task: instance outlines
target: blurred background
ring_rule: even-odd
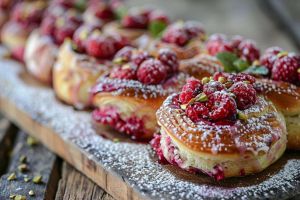
[[[200,21],[202,22],[208,33],[223,33],[231,35],[238,34],[256,41],[259,47],[263,49],[274,45],[279,46],[289,51],[297,51],[297,46],[300,47],[300,0],[215,0],[128,0],[130,5],[135,6],[145,5],[156,8],[160,8],[166,11],[174,19],[188,19]]]

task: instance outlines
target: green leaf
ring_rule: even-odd
[[[263,66],[251,66],[246,70],[245,71],[245,72],[250,74],[257,75],[265,76],[269,74],[269,71],[267,67]]]
[[[237,72],[236,66],[233,64],[236,60],[240,59],[235,54],[228,52],[221,52],[223,53],[218,53],[216,56],[221,63],[222,63],[224,67],[224,71],[227,72]]]
[[[237,59],[239,60],[235,60],[233,63],[234,67],[235,65],[236,72],[240,72],[245,70],[249,67],[249,63],[248,62],[241,59]]]
[[[165,29],[167,26],[167,24],[163,22],[158,20],[159,21],[154,21],[150,22],[149,26],[149,30],[152,36],[155,37],[159,37]]]
[[[127,13],[128,10],[127,7],[126,7],[122,5],[118,7],[117,7],[115,11],[115,12],[117,19],[121,20]]]
[[[80,11],[83,12],[86,8],[86,0],[76,0],[74,7]]]

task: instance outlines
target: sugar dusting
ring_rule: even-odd
[[[152,160],[153,153],[149,145],[128,143],[114,143],[99,136],[94,131],[90,122],[90,117],[89,113],[83,112],[74,112],[73,108],[64,105],[56,100],[53,93],[50,89],[40,88],[24,84],[16,75],[20,68],[14,63],[10,61],[1,61],[0,66],[0,96],[7,98],[19,108],[23,110],[38,122],[54,129],[56,133],[65,140],[70,141],[88,153],[93,160],[106,169],[115,172],[124,178],[130,185],[134,187],[143,194],[154,199],[248,199],[249,197],[257,199],[276,198],[280,199],[290,197],[298,193],[300,188],[300,160],[294,159],[290,159],[278,173],[255,185],[243,187],[230,188],[214,186],[206,184],[199,184],[178,178],[159,164]]]

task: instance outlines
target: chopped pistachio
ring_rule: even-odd
[[[116,58],[112,61],[116,64],[121,64],[123,62],[123,58],[121,57],[117,57],[119,58]]]
[[[14,198],[14,200],[26,200],[26,196],[20,195],[16,195]]]
[[[26,183],[30,181],[31,179],[27,177],[24,177],[24,180]]]
[[[227,88],[230,88],[233,84],[233,82],[231,81],[227,81],[225,84],[226,89]]]
[[[196,96],[196,101],[203,102],[207,101],[208,99],[207,95],[204,93],[202,93]]]
[[[32,190],[30,190],[28,194],[31,196],[34,196],[35,194],[36,193]]]
[[[11,199],[13,199],[17,196],[15,194],[11,194],[9,197]]]
[[[10,181],[17,179],[16,178],[16,174],[15,173],[11,173],[8,177],[7,180]]]
[[[248,119],[247,115],[241,112],[238,112],[238,117],[237,115],[238,119],[243,120],[247,120]]]
[[[181,109],[185,110],[188,104],[183,104],[179,106],[181,107]]]
[[[39,184],[42,182],[42,176],[40,175],[35,176],[32,180],[34,182],[32,183]]]
[[[300,66],[297,71],[299,74],[300,72]]]
[[[222,83],[225,83],[226,82],[226,78],[221,76],[221,77],[218,78],[218,81]]]
[[[214,81],[213,77],[212,76],[210,77],[209,78],[210,81]]]
[[[18,166],[18,170],[21,172],[24,172],[28,171],[28,167],[27,164],[22,164]]]
[[[248,81],[242,81],[245,82],[243,83],[250,84],[250,82]]]
[[[201,84],[205,84],[208,83],[210,79],[208,77],[204,77],[205,78],[202,78],[201,82],[203,83]]]
[[[255,66],[259,66],[260,65],[260,61],[259,60],[255,60],[252,65]]]
[[[23,155],[21,155],[19,159],[20,163],[26,163],[27,161],[27,157]]]
[[[283,51],[279,53],[278,52],[277,57],[280,57],[288,55],[288,52],[287,51]]]
[[[120,140],[119,138],[115,138],[114,137],[113,142],[117,143],[121,141]]]
[[[30,146],[34,146],[34,145],[38,144],[38,141],[34,138],[30,136],[27,138],[27,144]]]

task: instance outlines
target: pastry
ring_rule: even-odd
[[[23,61],[24,51],[27,39],[32,30],[34,30],[39,24],[42,18],[43,12],[46,6],[46,2],[41,0],[39,1],[26,1],[18,3],[15,5],[12,11],[11,16],[8,22],[6,22],[2,28],[1,34],[1,38],[2,42],[6,45],[11,52],[12,56],[19,61]]]
[[[157,121],[161,128],[161,135],[156,135],[151,143],[159,158],[190,172],[197,173],[204,173],[219,180],[229,177],[242,176],[260,172],[273,163],[283,154],[286,148],[286,131],[284,119],[272,103],[262,96],[257,94],[253,86],[254,78],[246,74],[230,75],[225,77],[220,73],[216,73],[213,78],[203,78],[201,81],[197,79],[189,79],[179,94],[173,94],[167,98],[157,112]]]
[[[177,55],[180,60],[185,59],[189,59],[195,56],[200,53],[205,39],[205,32],[202,26],[199,22],[191,21],[178,21],[168,26],[165,30],[160,40],[155,43],[155,49],[158,48],[171,48]]]
[[[101,33],[99,29],[89,25],[82,25],[75,33],[72,41],[68,40],[63,44],[58,53],[58,58],[53,71],[53,84],[55,92],[58,98],[67,103],[81,109],[91,105],[90,88],[95,84],[97,79],[110,71],[111,59],[119,49],[120,49],[129,43],[125,38],[118,35],[108,35]]]
[[[94,121],[101,124],[108,125],[119,132],[127,134],[133,139],[140,140],[148,140],[152,138],[154,133],[158,131],[158,127],[156,121],[155,113],[165,98],[170,94],[178,90],[185,83],[186,75],[178,72],[178,61],[175,53],[167,49],[160,50],[157,57],[152,56],[146,51],[129,47],[126,47],[118,52],[114,60],[115,68],[108,76],[100,78],[96,85],[92,90],[93,96],[93,105],[97,108],[92,115]]]

